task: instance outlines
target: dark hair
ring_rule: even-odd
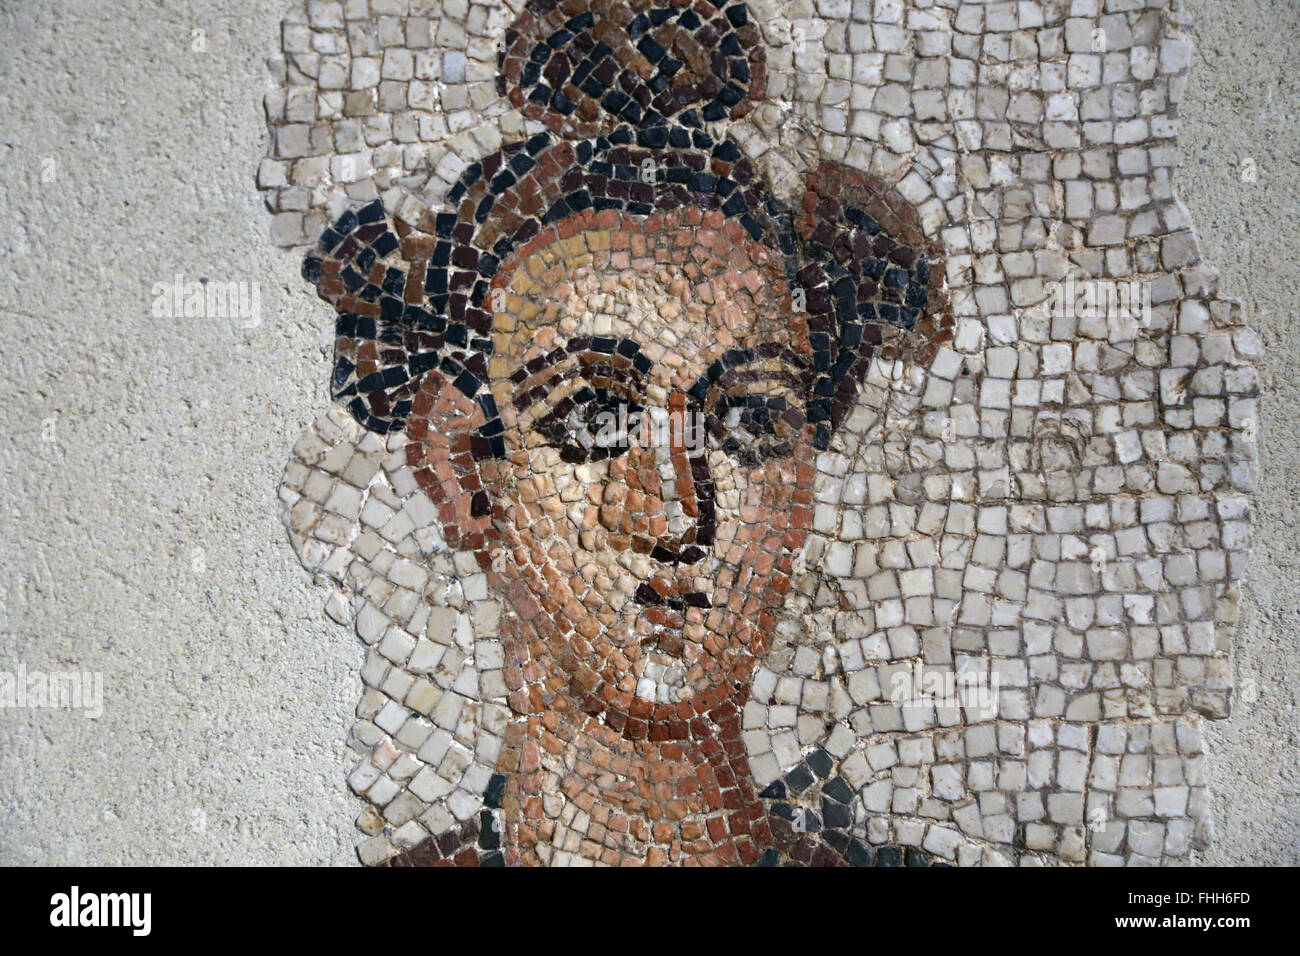
[[[501,425],[486,381],[492,316],[485,304],[493,278],[512,253],[553,225],[587,211],[616,210],[629,216],[647,216],[685,207],[716,211],[780,256],[788,281],[803,290],[816,379],[805,410],[821,449],[848,411],[885,326],[915,331],[931,349],[952,323],[943,313],[942,272],[931,263],[939,247],[926,245],[915,210],[895,191],[839,164],[824,163],[810,175],[800,208],[789,209],[776,199],[732,140],[716,140],[700,127],[694,107],[670,121],[674,105],[697,102],[714,84],[692,84],[680,97],[651,99],[649,110],[624,97],[598,100],[618,117],[637,116],[640,124],[620,123],[601,135],[575,141],[549,131],[507,146],[468,167],[449,192],[444,210],[426,212],[418,223],[390,222],[379,201],[346,213],[322,234],[302,273],[339,312],[332,390],[364,427],[382,433],[403,427],[423,375],[436,368],[481,405],[488,422],[480,434],[493,455],[504,455]],[[683,20],[717,43],[722,29],[686,16],[685,7],[654,7],[644,1],[622,35],[645,50],[649,27]],[[544,50],[599,50],[589,10],[539,41]],[[582,0],[534,0],[507,37],[507,49],[529,48],[528,29],[552,29],[536,17],[561,14]],[[559,74],[519,67],[504,53],[502,79],[541,103],[542,78]],[[720,18],[749,39],[752,60],[755,34],[743,3],[733,3]],[[709,60],[715,73],[752,77],[721,56]],[[735,99],[723,84],[709,104]],[[564,91],[557,81],[546,108]],[[646,84],[640,99],[653,94]]]
[[[702,0],[626,0],[598,21],[588,0],[530,0],[518,20],[506,32],[499,59],[498,91],[527,116],[570,138],[588,138],[622,121],[641,128],[666,124],[671,117],[680,125],[697,128],[702,122],[741,117],[763,98],[766,86],[765,49],[745,3]]]

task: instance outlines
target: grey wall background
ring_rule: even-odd
[[[1254,558],[1243,587],[1242,614],[1235,645],[1238,688],[1253,680],[1258,698],[1253,705],[1239,700],[1229,721],[1205,723],[1213,775],[1216,841],[1207,858],[1214,864],[1295,864],[1300,861],[1300,772],[1297,768],[1297,675],[1300,671],[1300,547],[1300,342],[1295,323],[1300,307],[1297,285],[1297,252],[1300,248],[1300,124],[1297,119],[1300,82],[1293,59],[1300,50],[1300,7],[1291,0],[1192,0],[1183,6],[1196,20],[1194,68],[1182,109],[1182,166],[1175,184],[1197,227],[1204,259],[1220,271],[1222,291],[1240,299],[1267,347],[1260,371],[1264,394],[1261,404],[1259,487],[1254,510]],[[1255,183],[1242,182],[1241,162],[1253,158],[1259,174]]]
[[[6,387],[0,417],[0,668],[103,671],[106,714],[96,722],[70,711],[0,710],[0,863],[353,863],[351,818],[361,806],[347,793],[345,735],[359,686],[360,644],[320,613],[324,597],[298,565],[280,528],[275,493],[290,444],[327,404],[329,320],[297,276],[297,258],[273,249],[252,178],[267,141],[258,96],[266,85],[265,58],[275,51],[281,0],[146,2],[138,0],[0,0],[0,367]],[[1295,329],[1300,218],[1300,127],[1293,57],[1300,51],[1300,11],[1292,0],[1185,0],[1196,22],[1197,62],[1183,105],[1179,190],[1226,292],[1241,298],[1266,344],[1254,563],[1245,583],[1236,655],[1239,688],[1252,681],[1256,700],[1238,705],[1231,720],[1209,725],[1217,839],[1207,863],[1300,864],[1300,805],[1296,713],[1300,570],[1300,338]],[[262,321],[154,318],[150,288],[176,276],[260,282]],[[1241,161],[1255,161],[1257,181],[1242,182]],[[204,30],[206,52],[194,51],[192,30]]]

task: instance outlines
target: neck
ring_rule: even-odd
[[[611,865],[724,865],[755,862],[768,840],[765,818],[751,778],[740,730],[746,692],[743,688],[700,714],[683,705],[690,718],[648,725],[636,738],[580,711],[568,695],[557,693],[546,710],[512,726],[501,766],[511,774],[503,807],[508,838],[524,864],[553,865],[596,862]]]

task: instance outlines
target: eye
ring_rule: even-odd
[[[718,401],[708,421],[710,435],[719,447],[739,464],[750,468],[768,459],[786,457],[793,453],[795,442],[805,420],[801,404],[794,403],[788,394],[775,394],[765,391],[723,395]]]
[[[562,460],[574,463],[603,460],[620,456],[636,441],[641,424],[642,406],[630,398],[610,389],[583,385],[578,391],[560,400],[549,413],[536,421],[534,427],[546,437],[547,442],[558,449]]]

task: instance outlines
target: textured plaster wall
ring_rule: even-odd
[[[1248,318],[1263,336],[1259,487],[1254,510],[1254,557],[1242,589],[1242,614],[1235,645],[1238,694],[1253,685],[1256,702],[1237,700],[1231,720],[1206,723],[1215,803],[1215,842],[1206,859],[1213,864],[1295,864],[1300,862],[1300,770],[1297,766],[1298,718],[1296,709],[1300,646],[1300,528],[1300,343],[1295,320],[1300,311],[1296,256],[1300,253],[1300,78],[1293,66],[1300,45],[1300,8],[1291,0],[1195,0],[1184,6],[1195,19],[1196,58],[1182,109],[1182,167],[1175,183],[1199,233],[1203,257],[1220,271],[1223,292],[1243,300]],[[1254,159],[1256,182],[1243,182],[1243,160]]]
[[[267,136],[259,105],[283,4],[278,0],[169,2],[0,0],[0,330],[0,368],[8,385],[0,413],[0,669],[89,670],[104,674],[105,714],[95,721],[70,711],[0,710],[0,863],[351,863],[355,801],[346,791],[344,737],[359,689],[360,644],[320,613],[325,592],[309,585],[280,528],[275,492],[292,440],[325,408],[330,316],[297,277],[297,258],[273,249],[252,179]],[[1217,836],[1210,863],[1300,863],[1300,799],[1297,795],[1296,637],[1300,624],[1296,523],[1300,500],[1300,344],[1296,335],[1300,129],[1291,59],[1300,47],[1300,14],[1291,0],[1190,0],[1199,53],[1184,104],[1180,191],[1227,293],[1241,297],[1267,344],[1255,561],[1245,584],[1236,653],[1239,686],[1254,687],[1254,703],[1239,702],[1232,719],[1209,727]],[[154,318],[151,287],[176,276],[260,282],[261,321]],[[1254,159],[1257,181],[1243,183],[1240,161]]]

